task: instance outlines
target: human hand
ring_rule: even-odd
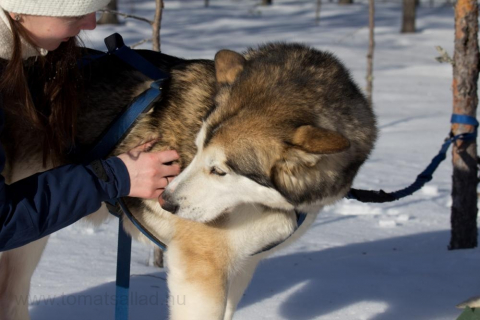
[[[118,156],[125,164],[129,173],[130,181],[130,192],[129,196],[149,199],[158,198],[162,194],[168,183],[172,181],[174,177],[180,173],[180,166],[176,164],[165,165],[168,163],[179,159],[178,153],[174,150],[154,152],[147,152],[155,142],[151,141],[135,148],[126,153],[122,154]]]

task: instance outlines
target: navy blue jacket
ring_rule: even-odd
[[[99,209],[103,201],[129,195],[130,189],[130,181],[128,171],[122,160],[114,156],[101,162],[109,179],[100,179],[90,165],[66,165],[45,172],[39,173],[9,185],[5,183],[4,177],[0,175],[0,251],[9,250],[21,246],[50,234],[75,222],[85,216]],[[0,144],[0,173],[5,168],[5,153],[3,148]],[[0,109],[0,134],[3,128],[4,122],[3,110]]]

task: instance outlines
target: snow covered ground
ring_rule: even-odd
[[[449,231],[451,166],[449,157],[440,167],[433,180],[418,194],[395,203],[379,205],[363,205],[357,202],[345,200],[325,209],[309,232],[292,246],[261,264],[239,307],[236,319],[406,320],[453,320],[461,313],[454,306],[468,297],[480,294],[480,249],[455,251],[448,251]],[[453,46],[453,11],[451,7],[419,8],[417,23],[418,34],[400,35],[401,3],[377,3],[374,102],[380,129],[380,137],[370,160],[364,165],[355,182],[355,188],[396,190],[409,184],[437,152],[448,132],[452,101],[451,86],[451,65],[436,63],[434,46],[440,45],[451,53]],[[266,41],[299,41],[334,53],[343,60],[360,86],[365,87],[368,8],[365,1],[349,6],[323,3],[319,27],[314,24],[315,0],[274,0],[274,5],[268,8],[255,6],[258,1],[240,0],[210,0],[210,7],[205,9],[201,0],[166,0],[162,31],[162,52],[187,58],[212,58],[217,50],[227,48],[240,51]],[[67,228],[53,235],[32,281],[30,304],[32,319],[113,319],[114,307],[117,220],[113,219],[96,229],[78,224]],[[167,315],[167,292],[164,272],[146,264],[151,250],[134,243],[132,267],[132,300],[130,319],[165,319]],[[86,46],[103,48],[102,39],[113,32],[122,33],[128,45],[150,36],[149,26],[142,22],[129,20],[121,27],[101,26],[84,36]],[[144,16],[153,16],[154,1],[133,1],[123,0],[120,10]],[[189,303],[182,297],[174,297],[173,303]]]

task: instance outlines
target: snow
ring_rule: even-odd
[[[293,245],[261,263],[238,309],[235,319],[294,319],[351,320],[455,319],[461,312],[454,305],[479,294],[480,249],[448,251],[449,233],[451,169],[450,156],[439,168],[432,181],[418,193],[401,201],[387,204],[366,204],[345,200],[324,210],[307,234]],[[453,53],[453,9],[447,6],[423,7],[419,8],[416,34],[400,35],[401,1],[387,3],[378,1],[376,9],[376,45],[374,65],[374,103],[381,134],[370,159],[362,168],[355,182],[354,188],[393,191],[409,185],[437,152],[449,131],[449,122],[452,106],[451,82],[452,72],[450,64],[438,64],[434,59],[438,54],[434,47],[438,45]],[[297,41],[335,53],[350,69],[355,80],[364,88],[368,37],[368,8],[365,0],[349,6],[323,2],[319,27],[314,24],[315,1],[275,0],[273,6],[266,8],[255,5],[259,1],[241,0],[211,0],[209,9],[199,0],[166,0],[162,26],[162,50],[166,53],[187,58],[212,58],[217,50],[224,48],[241,51],[267,41]],[[118,222],[113,218],[97,229],[79,224],[68,227],[53,235],[32,280],[30,307],[32,319],[112,319],[114,312],[112,297],[115,293],[116,238]],[[148,265],[152,250],[134,242],[133,251],[130,319],[166,319],[168,303],[189,303],[181,297],[168,297],[164,271]],[[122,33],[128,45],[150,36],[150,27],[142,21],[129,20],[119,27],[102,26],[84,35],[85,45],[103,49],[102,38],[114,32]],[[121,2],[120,10],[148,17],[153,15],[154,1],[125,1]]]

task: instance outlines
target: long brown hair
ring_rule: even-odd
[[[80,76],[77,66],[77,58],[79,57],[78,40],[74,37],[62,43],[58,49],[50,52],[44,57],[38,54],[38,61],[34,64],[37,69],[39,65],[41,70],[39,79],[35,78],[37,86],[42,86],[33,98],[30,91],[27,78],[28,68],[23,61],[21,38],[35,48],[36,46],[30,37],[27,30],[17,21],[13,20],[6,11],[13,35],[13,53],[0,78],[0,91],[3,96],[8,98],[9,103],[5,104],[4,108],[10,113],[20,116],[31,124],[34,128],[43,133],[43,164],[45,165],[50,158],[54,165],[60,164],[67,149],[73,147],[76,131],[76,122],[78,106],[78,92],[80,80]]]

